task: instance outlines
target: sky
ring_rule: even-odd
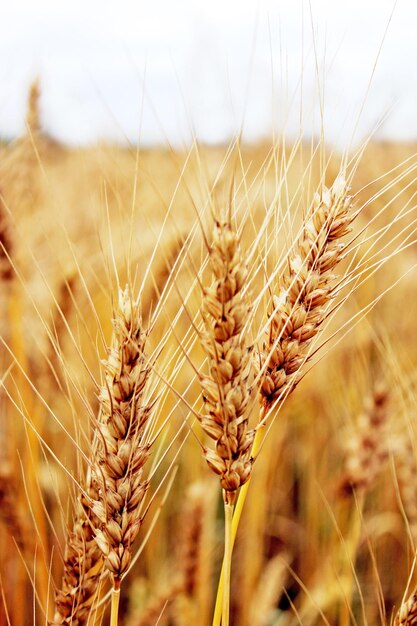
[[[0,6],[0,136],[11,138],[23,131],[28,86],[36,78],[40,79],[42,120],[45,130],[55,138],[75,146],[98,141],[114,141],[126,143],[186,145],[194,139],[212,144],[226,142],[238,133],[251,142],[283,133],[293,139],[301,129],[307,138],[324,130],[325,139],[336,144],[362,140],[371,133],[383,139],[417,139],[417,1],[409,0],[377,0],[187,0],[13,0]]]

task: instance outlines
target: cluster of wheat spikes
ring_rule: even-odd
[[[123,192],[114,181],[106,189],[109,251],[92,256],[87,270],[79,263],[91,244],[94,228],[86,219],[85,233],[65,230],[57,246],[69,249],[59,278],[21,235],[33,227],[28,206],[36,200],[40,206],[54,186],[53,177],[65,164],[66,152],[43,137],[38,111],[39,88],[31,90],[27,137],[8,149],[9,165],[0,171],[0,282],[2,286],[0,431],[5,444],[0,454],[0,524],[8,532],[0,547],[15,565],[17,553],[27,572],[16,567],[7,581],[0,563],[1,624],[47,623],[57,625],[200,626],[289,626],[324,623],[348,626],[368,611],[359,578],[375,589],[373,621],[416,624],[415,593],[403,603],[416,583],[411,553],[415,548],[415,447],[403,433],[390,440],[390,425],[404,419],[411,434],[415,378],[398,375],[412,357],[393,356],[389,337],[372,316],[381,299],[400,281],[396,274],[380,286],[381,267],[388,273],[403,252],[412,253],[415,242],[415,157],[408,158],[378,179],[383,189],[363,187],[360,195],[350,191],[360,173],[359,160],[325,163],[322,146],[318,179],[313,181],[314,150],[307,166],[302,144],[279,156],[277,147],[266,155],[251,178],[243,166],[241,179],[227,169],[233,149],[216,168],[215,184],[195,202],[195,177],[187,180],[188,155],[180,169],[185,191],[175,207],[176,187],[161,210],[135,216],[138,187],[132,191],[132,215],[123,214]],[[377,541],[400,541],[402,524],[406,526],[403,553],[409,560],[390,600],[385,599]],[[306,376],[332,346],[339,347],[369,313],[369,332],[352,340],[333,371]],[[375,499],[397,509],[377,518],[372,508],[380,477],[391,476],[392,495],[382,492]],[[337,421],[344,411],[354,420],[345,444],[346,454],[333,454],[332,435],[346,431],[346,424]],[[274,175],[272,198],[260,201],[255,182],[272,168]],[[17,160],[32,147],[37,154],[26,159],[29,175],[24,185],[14,172]],[[34,595],[34,617],[29,616],[13,589]],[[51,151],[50,181],[41,186],[33,163],[42,163],[44,180]],[[233,179],[233,191],[227,200],[217,198],[218,189]],[[405,308],[395,332],[409,334]],[[110,214],[118,205],[121,227]],[[16,202],[23,208],[19,221],[15,214]],[[302,167],[293,176],[298,153]],[[349,382],[355,375],[362,381],[356,387]],[[198,151],[193,167],[203,166]],[[224,513],[217,512],[221,493]],[[401,267],[400,278],[412,269]],[[42,245],[51,245],[51,232]]]
[[[214,448],[204,446],[204,455],[210,468],[219,476],[224,498],[225,518],[225,537],[223,582],[217,598],[222,598],[222,625],[229,625],[229,593],[232,551],[237,524],[233,529],[234,506],[239,489],[249,481],[253,467],[255,434],[264,423],[272,407],[294,389],[309,354],[310,345],[324,321],[335,278],[330,272],[337,266],[344,248],[339,240],[348,233],[354,217],[346,181],[339,176],[329,190],[324,185],[315,198],[299,241],[288,259],[288,268],[281,277],[277,295],[273,293],[268,322],[268,338],[260,355],[260,373],[256,381],[250,375],[256,352],[250,342],[253,304],[247,284],[248,270],[245,254],[230,211],[216,215],[208,256],[213,282],[203,288],[201,313],[204,325],[199,337],[207,357],[207,374],[200,377],[204,406],[198,417],[203,430],[215,443]],[[57,593],[55,624],[86,624],[100,602],[100,586],[108,573],[113,581],[111,626],[117,624],[121,580],[131,564],[133,545],[143,521],[143,500],[149,485],[144,476],[144,466],[150,454],[152,405],[144,392],[152,366],[145,353],[146,333],[142,327],[140,307],[127,286],[121,293],[113,322],[113,339],[104,368],[104,382],[99,397],[99,413],[94,425],[87,471],[78,500],[73,527],[67,536],[64,577],[61,588]],[[255,387],[259,386],[260,418],[254,428],[249,427],[250,397]],[[244,492],[240,491],[242,508]]]

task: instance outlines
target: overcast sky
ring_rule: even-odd
[[[229,140],[240,129],[247,140],[255,140],[285,129],[289,136],[297,134],[301,118],[306,137],[319,128],[321,100],[324,104],[325,132],[327,139],[341,143],[349,139],[355,128],[358,141],[382,121],[377,136],[392,138],[417,138],[417,0],[398,0],[389,26],[394,0],[311,0],[311,4],[301,0],[85,0],[16,0],[0,4],[0,135],[12,137],[22,131],[27,87],[34,78],[40,77],[42,90],[42,115],[45,129],[57,138],[76,145],[98,140],[184,144],[194,137],[211,143]],[[368,93],[368,87],[377,57],[378,61]]]

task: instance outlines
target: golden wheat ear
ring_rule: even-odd
[[[341,240],[351,229],[351,224],[356,216],[351,199],[348,193],[348,185],[344,176],[339,176],[330,188],[323,187],[321,192],[316,194],[310,214],[295,248],[288,259],[287,268],[280,278],[278,292],[272,296],[267,334],[260,360],[262,375],[260,394],[260,400],[266,412],[278,401],[286,398],[294,389],[300,378],[302,367],[308,358],[311,341],[316,337],[325,318],[335,284],[335,278],[331,273],[343,257],[344,246]]]
[[[95,530],[96,540],[105,560],[105,566],[111,573],[115,584],[119,583],[129,566],[132,556],[132,545],[141,527],[140,505],[149,485],[143,476],[143,467],[149,455],[149,445],[147,439],[147,426],[151,408],[149,403],[144,402],[144,393],[150,370],[150,366],[145,352],[146,334],[143,330],[139,304],[133,301],[129,290],[125,289],[120,295],[118,307],[114,320],[113,342],[105,366],[105,381],[99,397],[100,411],[95,438],[92,472],[92,480],[97,492],[97,497],[91,504],[92,512],[99,523]]]
[[[151,366],[145,353],[147,333],[143,330],[139,303],[133,300],[128,287],[119,293],[119,299],[113,322],[114,329],[112,342],[107,359],[104,364],[105,378],[99,397],[100,409],[92,442],[91,466],[87,474],[85,492],[79,499],[74,526],[67,539],[63,585],[56,598],[57,612],[54,621],[59,624],[86,624],[97,599],[99,579],[107,573],[111,574],[114,588],[118,593],[122,576],[126,573],[132,559],[132,545],[139,531],[142,521],[141,506],[149,483],[143,478],[143,467],[149,455],[150,444],[148,438],[151,404],[144,400],[145,387],[148,380]]]
[[[228,220],[220,219],[216,222],[213,232],[213,239],[209,254],[209,259],[214,281],[210,287],[204,288],[202,311],[204,322],[204,331],[202,335],[202,344],[208,357],[209,373],[200,379],[204,404],[203,412],[199,417],[201,425],[206,434],[215,442],[215,448],[205,448],[205,456],[210,469],[220,476],[220,481],[226,503],[233,504],[237,490],[249,479],[252,466],[250,452],[255,432],[249,429],[248,407],[250,394],[248,381],[250,370],[250,346],[244,330],[249,318],[251,307],[249,297],[244,288],[247,275],[247,270],[237,234]]]

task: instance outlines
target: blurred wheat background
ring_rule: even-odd
[[[416,140],[387,140],[377,133],[351,145],[329,145],[320,134],[299,132],[289,139],[271,132],[255,142],[244,141],[244,133],[207,144],[197,141],[183,147],[104,143],[69,147],[46,130],[42,81],[34,81],[28,89],[24,129],[0,145],[0,625],[59,624],[117,624],[129,626],[178,626],[220,624],[214,614],[225,543],[223,503],[248,486],[231,562],[230,605],[221,626],[268,626],[376,624],[413,624],[417,614],[415,559],[417,541],[416,360],[417,331]],[[214,407],[225,406],[218,377],[220,341],[230,341],[243,363],[252,361],[252,373],[229,385],[247,395],[233,435],[223,423],[224,438],[236,436],[241,449],[240,484],[225,488],[227,473],[217,469],[222,482],[209,470],[230,457],[218,444],[215,459],[209,452]],[[239,319],[246,301],[248,316],[236,333],[221,339],[218,329],[226,320],[224,294],[220,299],[221,318],[211,327],[209,299],[232,274]],[[139,530],[135,543],[119,535],[110,522],[111,491],[122,475],[136,481],[133,467],[142,472],[116,523]],[[136,396],[119,454],[133,433],[125,469],[107,467],[116,425],[111,426],[118,402],[127,408]],[[110,615],[110,594],[120,585],[118,616]],[[226,279],[213,260],[216,246],[225,257]],[[272,369],[277,348],[285,352],[281,369]],[[255,431],[261,433],[259,452],[250,448]],[[315,298],[306,303],[309,281],[314,282]],[[134,320],[138,322],[137,348],[132,348]],[[305,317],[294,323],[301,302]],[[140,428],[133,425],[140,402]],[[276,387],[270,393],[268,374]]]

